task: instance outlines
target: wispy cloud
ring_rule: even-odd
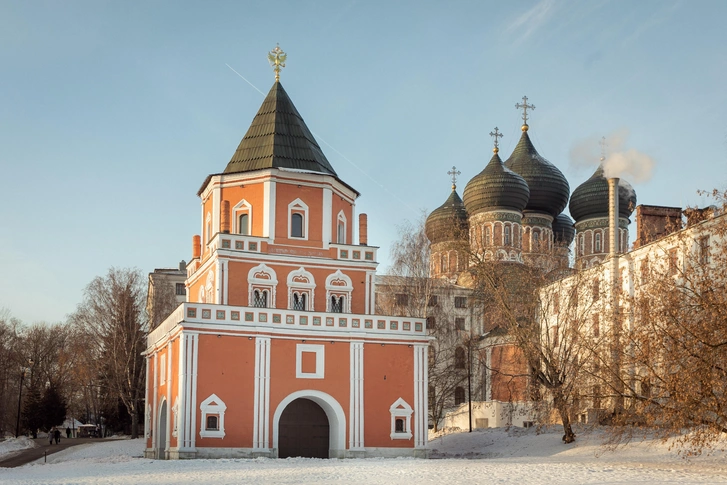
[[[517,38],[516,42],[522,42],[526,40],[547,22],[552,16],[555,4],[555,0],[540,0],[538,3],[520,15],[507,25],[506,32],[513,32],[517,33]]]

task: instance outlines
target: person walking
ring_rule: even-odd
[[[68,440],[71,436],[71,431],[70,427],[67,427],[66,430],[66,434]]]
[[[54,428],[51,428],[48,433],[49,443],[51,445],[53,444],[54,436]]]
[[[55,439],[55,443],[59,445],[60,441],[61,434],[60,430],[56,428],[54,432]]]

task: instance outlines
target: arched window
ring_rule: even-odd
[[[539,249],[540,241],[540,231],[534,230],[533,229],[532,236],[532,250],[535,251]]]
[[[441,254],[440,259],[440,273],[446,273],[447,271],[447,257],[445,254]]]
[[[291,237],[297,237],[301,238],[304,237],[303,230],[303,215],[300,213],[293,213],[291,216]]]
[[[248,235],[250,234],[249,229],[249,215],[247,214],[242,214],[239,216],[238,223],[238,230],[239,234],[244,235]]]
[[[455,390],[454,395],[455,401],[455,405],[459,405],[464,403],[465,401],[465,391],[463,387],[456,387]]]
[[[465,369],[465,349],[462,347],[457,347],[455,351],[455,368],[458,369]]]
[[[598,233],[595,233],[595,248],[593,252],[598,253],[602,252],[602,237],[600,232],[596,232]]]
[[[253,302],[253,306],[259,308],[267,308],[268,294],[267,290],[255,290],[253,294],[254,297]]]
[[[296,310],[304,311],[307,309],[306,304],[306,293],[297,293],[297,292],[293,294],[293,309]]]
[[[342,220],[338,222],[337,233],[337,243],[340,244],[344,244],[346,243],[345,234],[345,224]]]
[[[345,297],[341,296],[331,295],[330,313],[343,313],[344,305],[344,301]]]
[[[511,227],[509,224],[504,226],[504,245],[506,246],[510,246],[511,244]]]
[[[585,235],[581,234],[579,236],[579,247],[578,251],[580,256],[582,256],[584,255],[585,247],[584,236]]]
[[[492,237],[490,226],[485,226],[484,233],[484,242],[485,246],[489,246],[492,244],[492,240],[491,235]]]

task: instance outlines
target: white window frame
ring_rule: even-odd
[[[212,394],[200,404],[201,416],[200,433],[200,437],[205,438],[224,438],[225,434],[224,425],[224,417],[226,409],[226,405],[216,394]],[[218,416],[218,430],[207,430],[206,427],[208,415],[214,415]]]
[[[297,198],[288,205],[288,238],[292,239],[307,240],[309,239],[309,210],[308,205],[303,202],[300,198]],[[299,213],[303,212],[303,233],[302,237],[292,236],[292,217],[293,213]]]
[[[343,273],[338,269],[336,272],[329,275],[326,279],[326,299],[327,311],[331,312],[331,298],[333,295],[340,296],[345,296],[343,313],[351,313],[351,297],[353,289],[351,278]],[[345,284],[333,284],[337,282],[341,282]]]
[[[276,294],[276,290],[278,282],[276,273],[274,270],[263,263],[251,268],[248,274],[248,306],[254,307],[254,290],[268,290],[268,295],[267,308],[275,308]],[[261,276],[266,274],[267,278]]]
[[[296,292],[300,294],[306,294],[307,302],[307,306],[306,311],[314,311],[315,286],[316,287],[314,276],[303,267],[300,267],[298,270],[292,271],[287,275],[288,299],[288,308],[293,310],[294,306],[293,294]]]
[[[336,233],[336,240],[337,244],[346,244],[347,226],[347,220],[342,209],[337,216]],[[342,224],[343,229],[342,234],[338,227]]]
[[[390,437],[392,440],[397,439],[403,439],[408,440],[412,438],[411,425],[411,417],[413,413],[413,410],[409,404],[401,398],[399,398],[390,406],[391,424],[391,430]],[[396,418],[403,418],[405,425],[404,432],[396,432]]]
[[[233,233],[240,234],[239,219],[241,215],[246,214],[248,215],[248,235],[252,235],[252,206],[244,198],[232,209],[233,217]]]
[[[325,372],[325,349],[324,345],[306,344],[296,344],[296,378],[307,379],[323,379]],[[302,370],[302,356],[303,352],[314,353],[316,356],[316,370],[312,373],[304,373]]]

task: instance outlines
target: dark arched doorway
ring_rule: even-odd
[[[323,409],[317,404],[309,399],[299,398],[291,402],[281,414],[279,422],[278,458],[295,457],[329,458],[329,438],[330,434],[328,417]]]
[[[159,414],[158,430],[157,439],[157,459],[166,459],[165,452],[167,445],[166,441],[167,417],[167,403],[165,400],[162,404]]]

